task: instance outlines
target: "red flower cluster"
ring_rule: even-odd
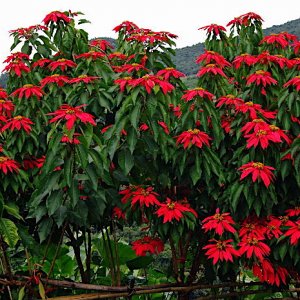
[[[77,64],[71,60],[65,59],[66,58],[62,58],[55,61],[51,62],[48,66],[51,71],[53,71],[57,69],[58,68],[60,68],[61,71],[65,71],[68,67],[71,68],[73,68],[77,66]]]
[[[219,66],[220,68],[229,67],[232,65],[220,54],[214,51],[205,50],[205,52],[196,58],[196,63],[200,63],[202,62],[205,64],[203,65],[211,64],[215,64]]]
[[[54,83],[58,85],[60,87],[64,85],[65,83],[69,83],[69,78],[66,76],[58,74],[54,74],[43,78],[40,82],[42,89],[45,85]]]
[[[5,174],[7,174],[9,172],[13,173],[14,172],[18,173],[20,167],[18,163],[14,160],[6,156],[0,156],[0,170]]]
[[[126,80],[128,85],[132,86],[133,87],[139,86],[143,86],[146,90],[149,95],[155,86],[158,85],[162,90],[164,94],[166,94],[171,91],[174,90],[174,86],[170,83],[166,81],[160,79],[155,75],[146,75],[144,76],[136,79]]]
[[[162,241],[158,238],[153,238],[149,236],[144,236],[144,237],[133,242],[132,243],[132,248],[136,253],[137,256],[144,256],[148,253],[153,254],[158,254],[164,250],[164,245]]]
[[[211,239],[208,241],[212,243],[207,245],[202,248],[202,249],[207,250],[204,255],[207,255],[209,259],[213,259],[214,266],[217,262],[225,260],[225,261],[229,261],[233,262],[233,257],[236,256],[236,257],[240,256],[240,253],[234,248],[232,244],[233,240],[231,239],[225,240],[221,240]]]
[[[206,218],[202,221],[202,227],[205,231],[206,232],[212,230],[216,233],[221,236],[225,232],[230,232],[235,234],[236,230],[232,225],[236,224],[235,223],[229,213],[222,213],[221,215],[219,208],[217,208],[216,213],[212,216],[210,216]]]
[[[207,25],[199,28],[197,29],[200,30],[202,29],[207,31],[207,34],[211,34],[212,33],[216,36],[220,35],[222,33],[226,32],[226,28],[220,25],[214,24],[209,24],[211,25]]]
[[[95,60],[97,59],[101,59],[105,57],[106,57],[105,53],[101,52],[96,52],[98,51],[91,50],[91,51],[77,55],[77,56],[74,57],[77,59],[78,59],[82,58]]]
[[[185,149],[193,145],[194,145],[199,148],[202,148],[204,144],[210,147],[209,141],[212,139],[206,134],[207,133],[201,131],[198,129],[190,129],[187,131],[182,132],[179,136],[175,137],[177,138],[177,140],[176,144],[183,144],[184,149]]]
[[[74,107],[71,106],[66,104],[62,104],[59,109],[54,112],[50,113],[48,113],[48,115],[52,115],[55,117],[50,120],[50,124],[61,120],[66,120],[66,127],[69,131],[73,128],[76,121],[79,120],[85,124],[88,123],[94,126],[96,125],[96,123],[94,119],[95,117],[88,113],[85,112],[80,109],[86,105],[82,105]]]
[[[44,92],[42,90],[39,86],[35,86],[31,84],[25,84],[24,86],[14,91],[11,95],[12,96],[17,97],[20,99],[24,97],[27,99],[33,96],[35,96],[39,99],[43,96]]]
[[[266,187],[268,187],[273,179],[274,179],[274,175],[271,171],[275,170],[275,168],[268,166],[267,166],[260,162],[250,162],[241,166],[238,170],[242,171],[240,179],[242,180],[243,179],[248,176],[252,174],[252,181],[254,182],[260,179],[261,179]]]
[[[16,130],[19,131],[23,129],[27,134],[29,134],[32,128],[31,127],[34,123],[28,118],[19,115],[8,120],[7,121],[5,125],[1,128],[1,132],[3,132],[8,129],[9,129],[12,131]]]
[[[190,207],[188,203],[183,202],[181,203],[177,201],[173,201],[169,198],[168,197],[166,203],[161,203],[159,208],[156,212],[157,216],[159,217],[163,217],[163,223],[171,222],[175,219],[176,221],[180,221],[184,216],[185,213],[191,213],[197,218],[197,214],[195,210]]]
[[[70,18],[64,13],[58,11],[54,11],[48,14],[47,14],[43,20],[44,24],[47,26],[50,22],[57,23],[61,21],[65,22],[66,23],[70,23],[72,19]]]
[[[217,75],[219,75],[223,77],[227,78],[226,74],[224,72],[221,67],[215,64],[208,64],[200,68],[200,69],[197,74],[197,77],[200,77],[206,74],[210,74],[214,76]]]
[[[204,89],[200,87],[198,87],[190,90],[186,90],[183,96],[182,97],[183,101],[184,99],[186,103],[187,102],[197,97],[204,98],[208,98],[206,99],[212,100],[214,96],[213,94]]]

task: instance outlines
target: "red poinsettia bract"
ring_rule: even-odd
[[[94,118],[96,118],[92,115],[81,110],[83,109],[80,109],[86,105],[81,105],[74,107],[71,106],[66,104],[62,104],[59,109],[54,112],[47,114],[55,117],[50,120],[50,124],[61,120],[66,120],[66,127],[69,131],[70,130],[72,129],[76,121],[79,120],[85,124],[88,123],[94,126],[96,125]]]
[[[0,156],[0,170],[5,174],[7,174],[9,172],[14,172],[18,173],[20,167],[18,163],[14,160],[6,156]]]
[[[0,99],[0,115],[9,117],[10,118],[15,106],[14,105],[12,101],[8,100]]]
[[[52,71],[56,70],[58,67],[61,71],[65,71],[68,68],[73,68],[77,66],[77,64],[71,60],[66,59],[62,58],[52,62],[48,65],[48,68]]]
[[[220,213],[219,207],[218,209],[217,207],[216,213],[212,216],[206,217],[202,222],[202,227],[205,231],[206,232],[212,230],[214,230],[217,234],[221,236],[225,231],[228,232],[234,233],[237,231],[236,230],[232,225],[236,224],[235,223],[231,216],[227,213]]]
[[[14,91],[11,95],[12,96],[20,98],[20,99],[24,97],[27,99],[33,96],[35,96],[39,99],[43,96],[44,92],[42,91],[41,87],[32,85],[33,84],[25,84],[24,86]]]
[[[269,284],[273,285],[280,286],[281,282],[286,285],[286,278],[289,274],[286,268],[279,266],[274,267],[269,260],[265,259],[263,259],[263,260],[254,264],[252,269],[253,273],[256,277],[258,277],[261,282],[266,282]]]
[[[289,229],[285,232],[285,236],[289,236],[290,237],[290,241],[291,245],[295,245],[297,244],[299,239],[300,239],[300,220],[296,220],[298,221],[289,224]]]
[[[19,131],[23,129],[27,134],[29,134],[32,128],[31,127],[34,123],[28,118],[18,115],[20,116],[16,116],[8,120],[6,124],[1,128],[1,132],[3,132],[8,129],[10,129],[10,131],[14,131],[15,130]]]
[[[149,236],[144,236],[144,237],[133,242],[132,243],[132,248],[135,252],[137,256],[145,256],[147,253],[152,254],[158,254],[164,250],[164,245],[162,241],[158,238],[153,238]]]
[[[188,204],[183,204],[177,201],[173,201],[169,198],[168,197],[166,203],[161,203],[159,208],[156,212],[156,213],[159,217],[163,217],[163,223],[171,222],[175,219],[176,221],[180,221],[184,217],[184,213],[192,213],[197,218],[197,214],[195,210],[191,208]]]
[[[206,99],[212,100],[214,96],[214,95],[201,87],[198,87],[190,90],[186,90],[183,95],[182,98],[185,102],[187,102],[197,97],[204,98],[208,98]]]
[[[206,133],[201,131],[198,129],[189,129],[189,130],[182,132],[178,137],[177,135],[177,140],[176,144],[183,144],[184,149],[185,149],[193,145],[194,145],[199,148],[202,148],[204,144],[205,145],[209,147],[210,147],[210,143],[209,142],[211,139]]]
[[[245,238],[239,243],[240,249],[238,250],[240,255],[246,254],[246,256],[249,260],[252,256],[253,257],[263,261],[264,257],[269,255],[271,251],[270,247],[262,241],[265,238],[258,237],[254,237],[250,236]]]
[[[296,91],[300,91],[300,76],[296,76],[290,80],[283,85],[283,87],[295,86],[296,90]]]
[[[233,259],[236,255],[236,257],[240,256],[239,252],[233,247],[232,242],[234,240],[230,239],[226,240],[221,240],[211,239],[208,241],[212,243],[207,245],[202,248],[202,249],[207,250],[204,255],[207,255],[209,259],[213,259],[213,263],[214,265],[220,261],[229,261],[233,262]]]
[[[43,78],[40,82],[42,89],[45,85],[54,83],[58,85],[60,87],[64,85],[65,83],[69,83],[69,78],[66,76],[58,74],[54,74]]]
[[[276,169],[270,166],[267,166],[260,162],[250,162],[241,166],[238,170],[242,171],[240,179],[242,180],[243,179],[248,176],[252,174],[252,181],[254,182],[258,180],[259,179],[261,179],[266,187],[268,187],[273,179],[274,179],[274,174],[271,172]]]
[[[59,11],[54,11],[48,14],[47,14],[43,20],[44,24],[47,25],[51,22],[55,23],[59,23],[57,22],[62,21],[66,23],[70,23],[72,19],[70,18],[65,14]]]
[[[160,203],[158,199],[157,198],[158,194],[157,193],[153,191],[153,187],[142,188],[140,187],[133,191],[132,193],[131,206],[133,206],[138,203],[139,203],[140,207],[141,207],[145,205],[147,207],[154,205],[160,205]]]

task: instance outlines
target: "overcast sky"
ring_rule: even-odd
[[[132,21],[140,27],[148,28],[159,31],[162,30],[171,32],[179,36],[176,42],[178,47],[190,46],[204,40],[205,36],[203,31],[197,31],[199,27],[214,23],[225,25],[234,17],[252,11],[262,16],[265,21],[264,28],[274,25],[278,25],[294,19],[300,18],[300,0],[183,0],[5,0],[5,6],[2,10],[0,21],[0,57],[1,71],[3,67],[2,63],[8,54],[12,40],[9,36],[9,30],[21,27],[26,27],[40,23],[46,14],[54,10],[65,10],[80,11],[85,14],[85,18],[92,22],[83,27],[89,34],[90,38],[102,36],[116,37],[116,35],[112,30],[115,26],[126,20]]]

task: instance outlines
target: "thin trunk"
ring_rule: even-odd
[[[67,226],[66,231],[70,240],[71,244],[73,248],[75,257],[76,259],[80,274],[82,282],[84,283],[88,283],[87,280],[85,273],[84,268],[81,257],[80,252],[80,246],[77,245],[77,242],[74,236],[72,231],[69,226]]]

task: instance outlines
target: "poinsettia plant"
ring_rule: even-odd
[[[21,50],[8,56],[4,70],[10,74],[6,90],[0,89],[0,173],[3,184],[0,188],[1,198],[1,239],[11,247],[18,247],[27,254],[28,267],[32,259],[51,277],[62,243],[72,248],[81,282],[97,282],[93,250],[101,254],[104,266],[110,271],[112,285],[121,285],[129,273],[119,266],[126,264],[130,270],[148,267],[153,259],[137,259],[157,255],[170,248],[170,274],[177,283],[191,283],[198,280],[200,267],[204,267],[207,280],[236,280],[242,271],[249,270],[261,281],[278,286],[298,277],[299,259],[299,216],[300,160],[299,43],[296,36],[286,33],[264,37],[262,31],[262,17],[253,13],[244,14],[229,22],[230,35],[225,27],[214,24],[199,28],[207,30],[206,51],[195,60],[199,65],[197,86],[189,89],[182,80],[185,75],[176,69],[172,61],[175,35],[165,31],[156,32],[126,21],[113,28],[118,34],[117,49],[104,39],[89,40],[88,34],[77,26],[88,21],[80,18],[82,13],[53,11],[45,17],[42,24],[10,31],[14,41],[11,51],[18,46]],[[118,241],[117,233],[124,226],[136,226],[140,231],[139,238],[131,243],[133,251]],[[54,246],[57,250],[50,261],[46,263],[48,249]],[[43,252],[37,255],[35,247],[39,243]],[[127,259],[119,254],[126,247]]]

